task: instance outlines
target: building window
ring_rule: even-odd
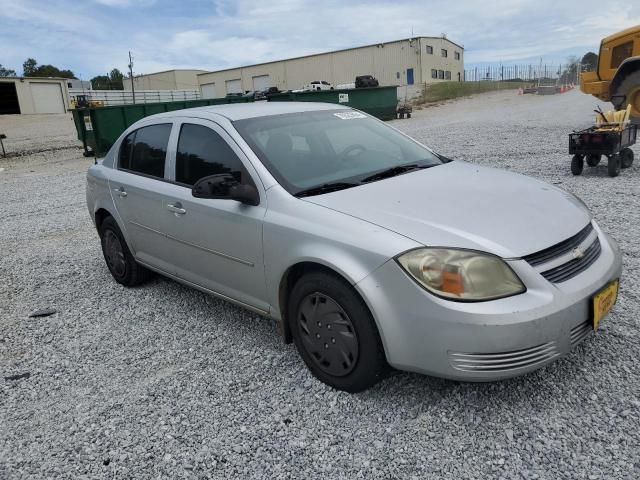
[[[438,77],[438,73],[437,69],[432,69],[431,72],[431,76],[433,79],[437,79]]]
[[[441,49],[441,56],[446,58],[448,55],[448,53],[446,49]]]
[[[447,80],[451,80],[451,73],[450,71],[446,71],[445,74],[445,79]]]
[[[396,78],[399,79],[400,79],[400,72],[397,72],[396,74]]]
[[[429,54],[433,54],[433,47],[429,45],[426,45],[426,53]]]
[[[444,79],[444,71],[442,70],[438,70],[438,78],[440,79]]]
[[[457,52],[457,50],[454,54],[455,61],[456,60],[460,60],[460,52]]]

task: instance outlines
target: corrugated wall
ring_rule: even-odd
[[[457,80],[457,72],[464,72],[463,49],[445,39],[421,37],[409,40],[404,40],[347,50],[257,65],[198,75],[199,85],[215,83],[216,96],[221,97],[226,94],[225,82],[229,80],[242,79],[242,91],[253,90],[253,76],[269,75],[271,85],[284,90],[293,89],[301,89],[307,83],[314,80],[325,80],[335,85],[354,82],[357,75],[373,74],[383,86],[398,85],[407,85],[407,69],[413,69],[413,81],[416,86],[424,82],[431,82],[431,68],[446,70],[451,72],[451,80]],[[433,46],[433,54],[426,54],[426,44]],[[441,57],[441,48],[447,48],[448,58]],[[454,51],[460,52],[461,60],[455,60]]]

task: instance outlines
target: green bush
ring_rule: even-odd
[[[492,91],[512,89],[517,89],[525,85],[521,82],[507,82],[489,81],[467,82],[458,82],[453,81],[449,82],[442,82],[426,84],[423,90],[422,101],[426,103],[439,101]]]

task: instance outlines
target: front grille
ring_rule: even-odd
[[[550,261],[558,257],[571,251],[582,243],[591,233],[594,229],[590,222],[587,226],[575,235],[553,246],[532,254],[523,257],[524,260],[534,267]]]
[[[517,370],[528,367],[534,367],[544,363],[560,355],[554,340],[537,346],[515,351],[496,353],[467,353],[449,352],[449,359],[452,367],[458,370],[469,372],[508,372]]]
[[[583,257],[573,259],[557,267],[541,272],[541,274],[544,278],[553,283],[558,283],[569,280],[580,273],[585,270],[597,260],[601,252],[601,247],[599,239],[596,239],[585,251]]]
[[[570,336],[571,347],[573,348],[586,338],[593,330],[592,325],[590,321],[587,321],[571,329]]]

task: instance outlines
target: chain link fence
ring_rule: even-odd
[[[529,64],[495,65],[475,66],[464,71],[464,81],[506,81],[511,82],[515,81],[534,82],[538,84],[579,84],[579,73],[583,70],[580,63],[572,64]]]

